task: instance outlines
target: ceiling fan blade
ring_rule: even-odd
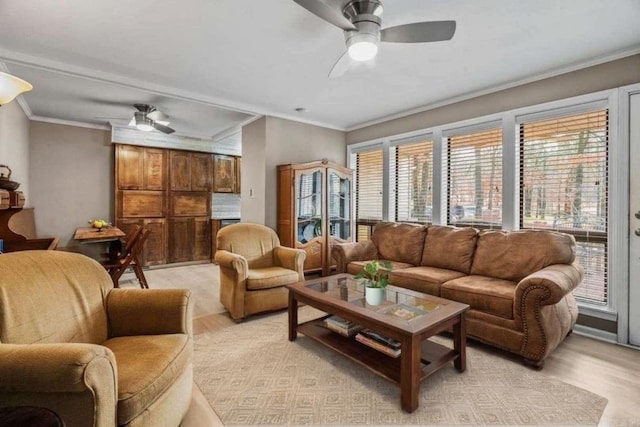
[[[152,125],[155,129],[164,133],[169,134],[170,134],[176,131],[175,130],[167,126],[160,124],[156,122],[153,122]]]
[[[330,78],[336,78],[341,76],[345,74],[348,70],[352,64],[352,61],[346,50],[336,62],[333,66],[328,76]]]
[[[344,30],[354,30],[357,28],[345,17],[344,17],[340,9],[337,9],[327,4],[322,0],[294,0],[294,2],[306,9],[310,12],[324,20]]]
[[[387,42],[408,43],[432,42],[450,40],[454,35],[456,28],[456,21],[433,21],[429,22],[418,22],[386,28],[381,31],[381,41]]]
[[[154,111],[147,114],[148,115],[146,116],[155,121],[166,121],[169,117],[168,115],[158,110],[154,110]]]

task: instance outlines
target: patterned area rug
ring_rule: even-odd
[[[543,371],[533,370],[471,342],[467,351],[467,371],[460,373],[452,367],[445,367],[422,383],[419,408],[410,415],[401,410],[399,388],[331,350],[301,335],[294,343],[287,340],[287,313],[278,313],[232,325],[220,331],[196,336],[194,374],[196,382],[225,425],[489,425],[551,425],[596,426],[607,403],[606,398],[546,376]],[[299,320],[317,316],[318,312],[309,307],[302,307]],[[451,346],[451,340],[446,337],[436,337],[437,341]]]

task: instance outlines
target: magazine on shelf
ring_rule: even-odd
[[[366,336],[359,332],[355,337],[356,341],[357,341],[374,349],[395,358],[399,357],[401,353],[401,349],[399,348],[395,349],[388,346],[370,338]]]
[[[362,326],[359,325],[338,316],[333,315],[327,318],[323,321],[324,326],[333,331],[345,336],[352,336],[362,329]]]

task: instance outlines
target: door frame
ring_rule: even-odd
[[[624,269],[624,286],[620,286],[616,297],[618,314],[617,325],[617,341],[622,344],[629,344],[629,330],[630,314],[629,309],[630,285],[631,287],[630,276],[631,260],[629,259],[630,243],[631,245],[630,234],[632,233],[629,220],[633,214],[630,210],[630,200],[631,194],[629,169],[630,167],[630,127],[631,123],[630,118],[630,96],[640,94],[640,83],[619,88],[619,130],[620,152],[627,153],[628,160],[626,163],[624,170],[619,171],[627,183],[628,188],[626,192],[627,196],[620,201],[619,208],[626,213],[625,225],[627,233],[626,269]]]

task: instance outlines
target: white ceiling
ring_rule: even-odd
[[[0,59],[8,71],[31,82],[35,89],[23,96],[31,117],[106,126],[111,116],[128,123],[135,102],[151,103],[170,116],[171,124],[181,134],[212,137],[229,131],[258,115],[272,115],[348,131],[374,121],[424,107],[640,52],[640,0],[386,0],[382,26],[387,27],[411,22],[456,19],[458,27],[452,41],[420,44],[382,43],[375,69],[330,80],[327,73],[345,48],[342,31],[305,10],[290,0],[57,0],[0,0]],[[306,113],[294,112],[298,106],[308,109]],[[339,7],[342,0],[325,0]]]

